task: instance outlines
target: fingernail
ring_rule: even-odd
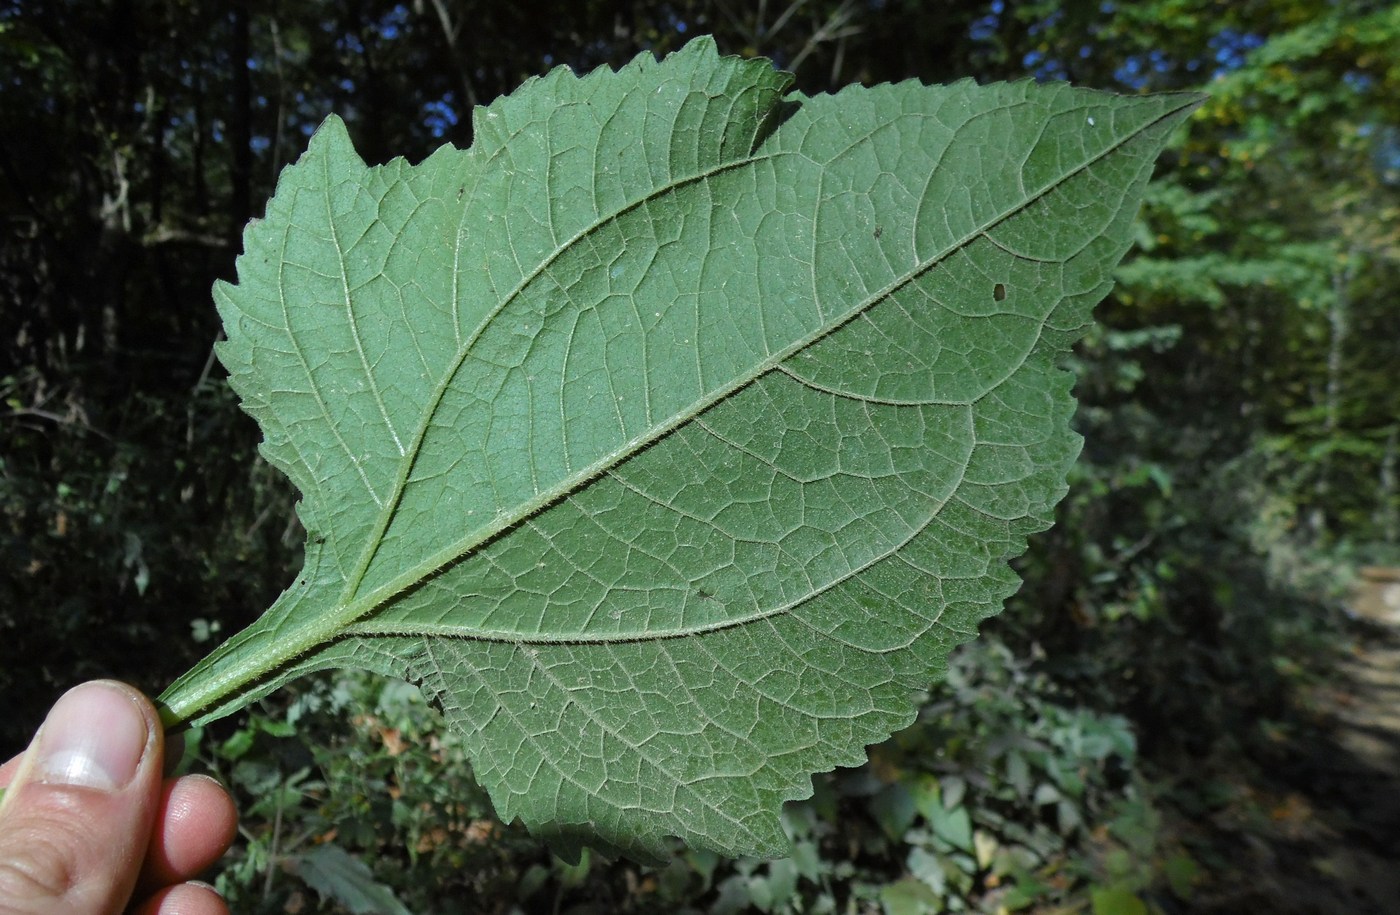
[[[91,682],[72,689],[58,701],[43,724],[39,739],[38,776],[47,782],[83,786],[111,791],[125,786],[134,776],[149,741],[148,723],[131,695],[115,687]]]

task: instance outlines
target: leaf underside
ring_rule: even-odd
[[[419,682],[464,737],[498,811],[568,850],[584,842],[656,859],[671,836],[727,854],[782,854],[781,803],[810,794],[812,773],[863,761],[865,748],[913,720],[915,696],[1019,585],[1007,564],[1050,519],[1080,442],[1069,429],[1071,377],[1055,367],[1107,290],[1157,151],[1197,102],[1195,95],[1125,97],[1036,83],[877,86],[806,99],[765,62],[721,57],[704,39],[659,62],[645,54],[617,73],[554,71],[474,114],[474,146],[367,168],[337,118],[326,121],[246,235],[236,283],[214,290],[228,338],[218,349],[244,406],[264,430],[263,455],[297,483],[307,540],[304,572],[264,615],[162,695],[169,724],[212,721],[309,671],[350,665]]]

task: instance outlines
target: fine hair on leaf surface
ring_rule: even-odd
[[[726,57],[704,38],[661,61],[644,54],[622,69],[578,76],[561,67],[473,114],[473,146],[370,168],[355,153],[344,124],[329,117],[246,234],[236,282],[214,290],[228,338],[217,351],[244,406],[264,432],[263,455],[297,484],[307,539],[304,571],[258,622],[225,643],[160,697],[170,727],[215,720],[311,670],[353,666],[417,682],[464,737],[477,775],[504,819],[518,818],[568,856],[584,843],[654,861],[672,836],[728,855],[784,853],[781,804],[810,794],[812,773],[862,762],[866,748],[913,720],[915,697],[1019,584],[1006,563],[1051,521],[1080,442],[1070,429],[1072,378],[1056,366],[1108,289],[1157,152],[1199,101],[1193,94],[1123,97],[1054,84],[887,85],[804,98],[767,61]]]

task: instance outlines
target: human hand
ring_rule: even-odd
[[[128,911],[145,915],[227,915],[227,905],[209,886],[190,881],[226,852],[234,837],[236,815],[231,798],[217,782],[199,775],[163,780],[163,728],[151,701],[129,686],[112,681],[95,681],[71,689],[54,706],[29,749],[0,767],[0,788],[6,788],[0,807],[0,914],[63,912],[75,915],[114,915]]]

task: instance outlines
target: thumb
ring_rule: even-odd
[[[146,852],[158,802],[161,779],[162,730],[151,702],[130,687],[111,681],[97,681],[70,689],[54,706],[28,750],[0,805],[0,914],[70,912],[76,915],[108,915],[120,912],[127,903]]]

